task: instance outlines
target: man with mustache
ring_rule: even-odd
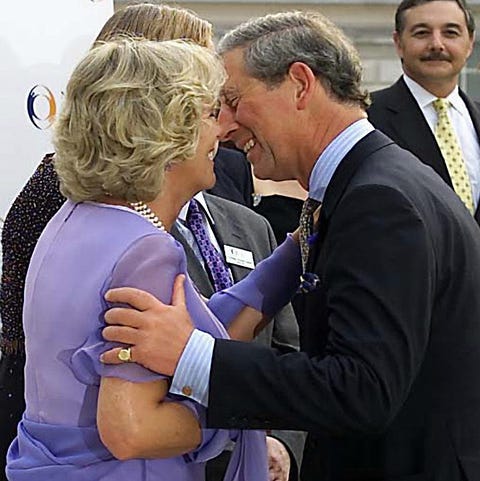
[[[402,147],[412,152],[426,164],[431,166],[457,193],[480,224],[480,212],[478,205],[480,190],[480,113],[479,106],[468,97],[458,86],[459,75],[473,49],[475,29],[474,19],[464,0],[403,0],[398,7],[395,16],[395,30],[393,34],[396,49],[401,61],[404,74],[394,85],[372,94],[372,106],[368,109],[369,120]],[[457,159],[451,159],[444,149],[443,141],[438,135],[440,120],[437,110],[443,101],[453,131],[447,128],[457,147]]]

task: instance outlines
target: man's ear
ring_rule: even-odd
[[[314,92],[317,80],[313,72],[309,66],[302,62],[293,62],[289,69],[288,75],[295,87],[295,100],[297,109],[301,110],[305,109]]]
[[[474,31],[473,33],[470,37],[470,48],[469,52],[467,56],[467,60],[469,58],[473,51],[475,44],[476,33]]]
[[[392,36],[393,40],[398,57],[401,59],[403,58],[401,42],[401,35],[398,31],[394,30]]]

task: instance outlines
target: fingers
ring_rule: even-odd
[[[105,313],[104,318],[107,324],[126,326],[130,326],[134,328],[139,328],[142,324],[143,318],[140,312],[130,308],[124,308],[116,307],[110,309]]]
[[[113,341],[131,345],[137,344],[139,342],[141,334],[137,329],[129,327],[123,326],[117,326],[109,326],[103,329],[102,334],[104,338],[109,341]]]
[[[118,365],[116,364],[123,364],[125,361],[120,360],[119,355],[120,351],[124,348],[118,347],[105,352],[100,356],[100,360],[102,363]],[[134,347],[131,347],[130,350],[130,362],[135,362]]]
[[[181,305],[185,305],[186,302],[185,297],[185,288],[184,290],[185,274],[179,274],[175,279],[173,287],[172,298],[172,305],[176,306]]]
[[[153,307],[159,302],[154,296],[147,292],[139,289],[128,287],[122,287],[109,290],[105,295],[106,300],[111,303],[120,303],[127,304],[140,311],[144,311]]]

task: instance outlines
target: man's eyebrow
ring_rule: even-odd
[[[415,24],[414,24],[410,27],[410,31],[412,31],[419,28],[425,28],[429,29],[433,27],[429,23],[425,22],[420,22]],[[456,28],[460,29],[462,28],[461,24],[454,22],[450,22],[441,26],[443,27],[441,28]]]
[[[445,25],[444,24],[444,28],[456,28],[461,29],[462,27],[462,25],[458,23],[452,22],[450,22]]]
[[[431,28],[431,27],[428,23],[422,22],[414,24],[408,29],[411,31],[412,31],[419,28]]]

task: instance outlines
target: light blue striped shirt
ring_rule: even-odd
[[[215,340],[211,335],[198,330],[194,330],[179,360],[170,389],[171,393],[183,395],[191,393],[187,396],[208,407],[208,391],[214,345]],[[354,146],[363,138],[375,129],[367,119],[361,119],[352,124],[343,131],[326,147],[317,160],[312,170],[309,181],[309,197],[322,201],[329,183],[341,161]]]
[[[375,129],[367,119],[362,119],[353,123],[343,131],[326,147],[317,160],[312,170],[309,181],[309,197],[319,201],[323,201],[327,187],[340,162],[359,141]]]

